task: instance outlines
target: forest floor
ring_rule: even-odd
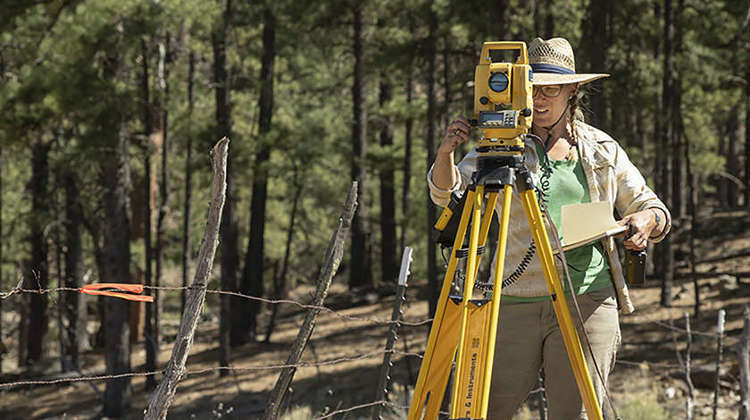
[[[610,376],[610,388],[620,416],[624,419],[636,420],[684,418],[687,389],[682,364],[686,341],[684,313],[691,313],[691,327],[694,332],[716,333],[718,309],[727,310],[718,418],[736,418],[739,396],[738,363],[734,348],[742,333],[744,305],[750,303],[750,287],[733,277],[719,276],[700,280],[701,313],[696,317],[694,313],[694,288],[689,280],[675,280],[673,307],[661,308],[659,280],[650,278],[643,287],[630,289],[637,312],[621,317],[622,341],[615,370]],[[372,320],[389,320],[394,297],[348,293],[341,273],[335,280],[325,304],[335,311],[321,313],[312,339],[302,357],[310,366],[298,368],[294,379],[284,419],[309,419],[376,400],[375,391],[383,354],[387,326]],[[206,309],[199,325],[187,367],[190,374],[181,382],[167,418],[259,418],[279,373],[270,367],[284,363],[304,317],[304,312],[293,305],[283,305],[270,344],[250,343],[232,350],[232,369],[229,375],[220,378],[217,371],[195,372],[217,367],[218,316]],[[59,419],[100,419],[105,382],[95,381],[19,388],[0,392],[0,419],[52,418]],[[750,250],[750,214],[743,212],[720,212],[705,218],[713,220],[698,229],[699,260]],[[711,418],[717,343],[714,335],[694,334],[691,350],[695,393],[695,418]],[[395,354],[391,376],[396,384],[390,400],[397,406],[406,406],[408,398],[404,384],[414,380],[419,364],[417,357]],[[164,337],[159,360],[162,366],[169,360],[179,321],[176,312],[179,302],[179,293],[165,300]],[[404,353],[423,353],[428,326],[401,327],[396,349]],[[407,321],[418,322],[427,319],[427,302],[419,296],[425,285],[416,278],[411,278],[405,315]],[[749,271],[749,256],[698,265],[698,272],[726,272]],[[145,377],[134,377],[132,408],[127,418],[141,418],[150,393],[144,391]],[[4,368],[0,383],[30,377],[56,377],[55,354],[50,354],[46,370],[33,375]],[[101,374],[104,370],[102,350],[92,350],[85,353],[82,373]],[[133,371],[144,371],[145,352],[141,341],[134,346],[132,361]],[[516,419],[539,419],[535,407],[536,397],[531,397]],[[310,285],[294,289],[290,299],[307,302],[314,290]],[[330,417],[338,419],[370,418],[370,407]],[[405,418],[405,409],[386,411],[384,418]],[[218,308],[215,295],[209,294],[207,308]],[[268,319],[265,315],[260,321],[263,326]],[[678,329],[669,329],[670,321]]]

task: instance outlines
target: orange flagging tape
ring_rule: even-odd
[[[97,284],[89,284],[78,290],[82,293],[92,295],[97,295],[115,297],[133,301],[149,302],[153,302],[153,296],[141,295],[143,292],[143,285],[138,284],[116,283],[101,283]]]

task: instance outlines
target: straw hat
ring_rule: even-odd
[[[528,50],[528,56],[531,67],[533,71],[533,85],[545,85],[568,84],[574,83],[583,84],[602,78],[610,76],[607,74],[577,74],[575,71],[575,61],[573,51],[571,46],[567,40],[563,38],[554,38],[547,40],[536,38],[530,44]]]

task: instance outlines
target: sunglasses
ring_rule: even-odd
[[[536,97],[538,93],[542,92],[541,93],[544,97],[551,98],[556,97],[560,95],[562,89],[562,85],[548,85],[546,86],[533,86],[533,97]]]

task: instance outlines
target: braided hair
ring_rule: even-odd
[[[569,119],[568,121],[571,131],[571,135],[574,142],[577,142],[575,126],[575,121],[577,120],[583,122],[585,121],[583,110],[580,104],[583,100],[584,96],[584,92],[580,85],[578,85],[575,91],[570,97],[568,101],[568,105],[569,111],[568,115]]]

